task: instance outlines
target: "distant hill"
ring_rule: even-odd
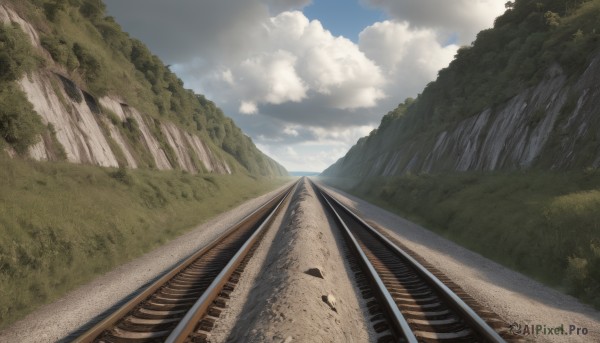
[[[320,175],[320,172],[316,172],[298,171],[291,171],[288,173],[292,176],[315,176]]]

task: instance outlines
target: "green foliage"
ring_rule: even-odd
[[[56,159],[60,161],[66,161],[67,159],[67,154],[63,146],[59,141],[56,135],[56,130],[53,124],[48,122],[47,126],[48,132],[50,135],[51,145],[50,147],[53,151]]]
[[[217,215],[236,206],[242,202],[282,185],[286,180],[280,179],[252,178],[242,175],[234,177],[218,175],[211,176],[210,182],[201,177],[178,171],[160,172],[156,171],[103,168],[65,163],[48,163],[11,159],[0,153],[0,258],[0,327],[5,327],[34,309],[59,297],[69,291],[117,266],[142,255]]]
[[[549,172],[531,171],[515,173],[458,173],[439,175],[408,175],[386,178],[371,178],[363,180],[326,178],[325,181],[381,206],[396,212],[465,247],[550,285],[564,289],[573,295],[600,308],[600,302],[597,296],[600,286],[600,185],[600,172],[592,170],[581,172]]]
[[[64,11],[66,8],[67,2],[64,0],[52,0],[54,1],[49,1],[44,3],[43,6],[44,12],[47,18],[51,21],[56,21],[58,17],[60,12]]]
[[[141,131],[140,130],[139,125],[136,120],[132,117],[128,117],[122,124],[125,129],[129,132],[131,136],[136,138],[136,139],[141,135]]]
[[[128,58],[131,56],[132,50],[132,42],[128,35],[122,32],[120,26],[116,23],[112,17],[106,17],[104,20],[96,23],[95,26],[105,40],[108,45],[113,49],[119,52],[124,56]]]
[[[109,175],[116,180],[125,184],[126,184],[130,185],[132,182],[132,178],[127,171],[128,170],[124,167],[120,167],[117,171],[113,172],[112,171]]]
[[[120,124],[121,122],[119,118],[113,111],[103,107],[102,109],[102,113],[106,114],[106,115],[112,124],[116,126]]]
[[[572,294],[581,298],[585,301],[594,305],[600,309],[600,300],[597,298],[600,291],[600,245],[596,240],[586,248],[580,249],[580,257],[574,256],[568,258],[568,265],[566,282],[571,293]]]
[[[32,69],[36,64],[36,60],[33,54],[29,38],[22,30],[18,24],[6,25],[0,23],[0,82],[7,82],[19,79],[24,73]]]
[[[13,147],[18,153],[23,154],[27,152],[27,149],[38,141],[39,135],[43,130],[43,126],[37,114],[23,92],[12,82],[0,85],[0,116],[0,137]]]
[[[84,0],[80,6],[79,10],[82,15],[87,18],[93,20],[97,20],[103,17],[106,7],[102,0]]]
[[[43,35],[41,38],[41,43],[42,47],[48,51],[54,61],[66,67],[68,71],[72,71],[79,67],[79,62],[72,49],[71,45],[63,39],[61,39],[56,36]]]
[[[78,42],[73,45],[73,52],[77,58],[85,80],[91,83],[95,82],[101,76],[103,71],[103,67],[101,61]]]

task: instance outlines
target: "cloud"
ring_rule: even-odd
[[[258,141],[256,146],[268,155],[286,166],[290,171],[314,171],[319,172],[325,169],[344,155],[347,151],[349,146],[353,144],[361,137],[369,133],[375,127],[371,126],[359,126],[336,130],[325,130],[319,127],[305,128],[301,129],[310,131],[312,135],[312,139],[286,144],[273,144],[269,142]]]
[[[188,63],[194,59],[197,66],[204,66],[206,71],[211,69],[215,60],[237,58],[253,45],[260,34],[262,24],[272,16],[288,10],[299,9],[309,4],[311,0],[211,0],[207,1],[187,0],[168,1],[160,0],[105,0],[109,14],[115,17],[118,21],[132,36],[142,40],[158,55],[169,64]]]
[[[436,77],[437,72],[451,61],[459,44],[470,43],[477,31],[490,25],[503,9],[503,3],[492,0],[360,0],[387,12],[391,19],[370,25],[361,32],[357,43],[334,35],[317,20],[309,20],[300,10],[311,0],[181,0],[170,2],[159,0],[106,0],[109,11],[133,37],[141,39],[185,81],[185,85],[215,101],[262,149],[290,169],[323,169],[343,155],[357,139],[367,134],[379,123],[381,116],[394,108],[407,97],[414,96]]]
[[[260,103],[279,104],[290,101],[294,102],[298,102],[306,97],[307,88],[303,81],[297,73],[295,66],[297,57],[288,51],[278,50],[273,52],[263,52],[258,55],[248,58],[235,65],[231,71],[233,83],[226,79],[222,79],[225,86],[225,90],[231,90],[241,99],[242,103]]]
[[[377,63],[383,70],[387,71],[387,84],[386,91],[390,99],[384,106],[392,106],[409,96],[413,96],[421,90],[425,85],[436,77],[438,71],[448,65],[456,53],[458,46],[453,44],[444,46],[439,42],[436,32],[432,29],[411,28],[408,22],[385,21],[376,23],[364,29],[359,36],[359,46],[366,56]]]
[[[239,108],[239,112],[243,114],[256,114],[258,110],[256,103],[249,101],[242,101]]]
[[[404,0],[362,0],[368,5],[383,9],[395,20],[408,22],[412,26],[418,28],[432,28],[438,30],[439,34],[448,38],[456,36],[458,44],[469,44],[475,37],[478,31],[484,28],[491,27],[495,18],[505,11],[504,1],[494,0]]]
[[[373,107],[384,95],[382,87],[384,80],[381,70],[375,63],[366,57],[356,44],[342,37],[335,37],[328,31],[324,29],[319,21],[310,21],[299,11],[281,13],[265,21],[262,26],[262,33],[256,35],[257,39],[238,59],[218,63],[217,67],[223,70],[198,79],[199,87],[208,90],[223,102],[233,99],[238,99],[240,111],[244,113],[254,112],[261,105],[278,105],[291,102],[298,103],[306,99],[310,102],[317,98],[325,108],[350,109]],[[202,70],[198,70],[194,65],[177,67],[183,68],[187,74],[202,75]]]

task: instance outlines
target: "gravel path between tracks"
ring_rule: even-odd
[[[600,312],[570,296],[548,287],[521,274],[504,267],[478,254],[464,248],[420,226],[358,198],[314,180],[348,207],[353,208],[366,219],[374,222],[391,234],[401,240],[406,246],[428,261],[445,274],[482,305],[487,306],[494,311],[508,323],[518,323],[524,329],[525,325],[540,325],[542,330],[562,325],[568,331],[570,325],[587,329],[587,335],[577,335],[575,330],[572,335],[524,335],[523,339],[539,342],[600,342]]]
[[[228,303],[232,306],[222,313],[211,334],[210,342],[361,342],[376,341],[374,332],[367,325],[368,321],[364,316],[366,305],[359,296],[354,281],[350,279],[349,267],[337,251],[343,238],[332,226],[311,187],[304,181],[299,187],[288,208],[285,218],[280,218],[270,230],[246,268]],[[320,267],[325,278],[319,278],[305,273],[309,268]],[[336,298],[335,310],[323,301],[322,297],[331,294]]]
[[[71,341],[67,336],[146,284],[198,249],[206,245],[224,231],[242,219],[277,193],[290,186],[291,182],[273,191],[248,201],[234,209],[219,215],[205,223],[198,226],[187,233],[156,249],[97,278],[91,282],[71,292],[53,303],[44,306],[0,332],[0,342],[33,342],[37,343],[62,341]]]

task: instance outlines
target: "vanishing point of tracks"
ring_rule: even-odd
[[[503,338],[456,294],[441,281],[408,254],[342,204],[314,184],[316,192],[322,197],[322,201],[334,217],[345,237],[350,249],[354,255],[351,259],[357,261],[359,266],[352,267],[364,299],[372,299],[367,303],[375,331],[384,333],[378,340],[382,342],[504,342]]]
[[[119,309],[79,337],[75,342],[189,342],[204,341],[214,322],[218,317],[254,250],[270,225],[272,219],[292,192],[294,185],[272,199],[204,248],[195,253],[177,266]]]
[[[490,318],[483,319],[444,283],[384,235],[361,219],[350,210],[311,182],[311,184],[342,230],[347,246],[349,261],[362,297],[366,300],[371,324],[379,336],[377,342],[504,342],[503,338],[489,324]],[[296,187],[297,183],[269,201],[207,246],[198,251],[82,335],[74,342],[205,342],[213,326],[227,302],[245,267],[274,218]]]

